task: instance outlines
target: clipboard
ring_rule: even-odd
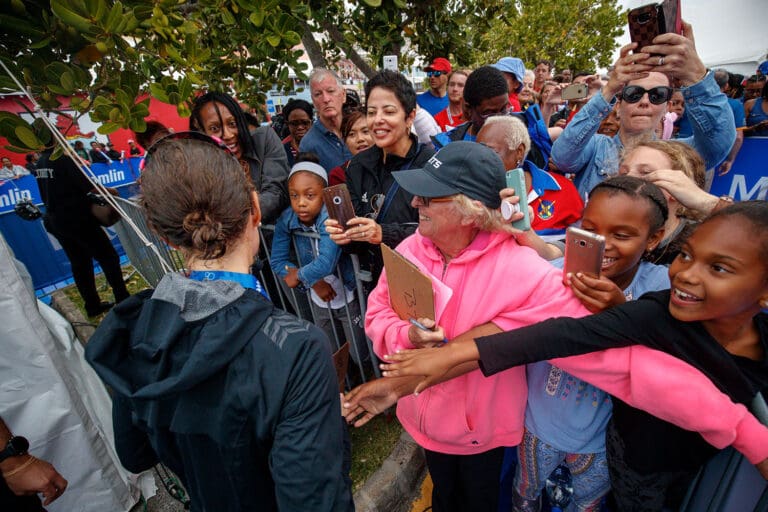
[[[401,319],[407,321],[411,319],[426,318],[435,319],[434,293],[431,279],[423,273],[411,262],[396,251],[382,243],[381,248],[387,279],[391,306]]]

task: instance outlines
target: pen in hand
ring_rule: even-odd
[[[424,331],[432,331],[432,329],[428,328],[417,320],[413,318],[409,318],[409,322],[416,327]],[[445,345],[448,341],[447,337],[442,340],[443,345],[444,343]]]

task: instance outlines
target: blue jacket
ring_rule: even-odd
[[[294,267],[299,266],[298,277],[305,289],[309,289],[313,285],[325,277],[336,273],[336,266],[340,266],[343,280],[346,288],[350,290],[355,290],[355,276],[349,256],[342,253],[341,247],[332,241],[324,227],[324,222],[329,216],[324,205],[313,225],[308,227],[301,223],[293,210],[289,207],[282,213],[275,225],[270,265],[274,273],[282,279],[287,275],[286,266]],[[298,262],[291,260],[291,236],[293,232],[314,233],[320,234],[320,240],[299,235],[294,239],[298,258]]]
[[[620,157],[623,146],[618,133],[613,138],[597,133],[600,124],[612,109],[616,101],[606,102],[601,94],[596,94],[574,117],[552,146],[552,157],[560,172],[577,174],[575,182],[581,196],[585,197],[594,186],[618,171]],[[693,136],[677,140],[693,146],[704,159],[708,170],[720,164],[730,151],[736,136],[734,121],[725,94],[721,93],[714,79],[713,73],[709,72],[700,82],[681,89],[686,105],[686,114],[693,128]]]

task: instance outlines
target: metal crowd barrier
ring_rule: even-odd
[[[334,321],[330,322],[331,332],[326,331],[333,345],[332,349],[337,350],[348,340],[352,359],[358,371],[359,382],[346,382],[350,385],[368,381],[370,377],[381,377],[378,360],[374,353],[371,340],[366,336],[363,329],[367,300],[364,283],[372,281],[370,272],[361,270],[358,257],[350,253],[356,282],[355,296],[360,314],[359,338],[354,327],[349,304],[345,304],[343,308],[346,319],[338,321],[347,323],[350,339],[345,339],[344,329],[339,329]],[[272,272],[270,264],[265,264],[262,269],[262,280],[268,279],[263,273],[269,270],[272,278],[280,284],[279,288],[281,305],[285,310],[293,310],[298,317],[319,325],[317,305],[312,304],[309,292],[304,293],[287,287],[283,281]],[[267,261],[271,263],[271,243],[274,226],[264,224],[261,228],[262,247],[266,254]],[[299,253],[295,243],[298,237],[320,240],[320,234],[308,232],[293,232],[292,237],[294,256]],[[333,274],[343,282],[340,268],[337,266]],[[328,304],[325,309],[328,315],[334,318],[334,312]],[[309,262],[301,262],[297,255],[295,263],[300,267]],[[314,256],[317,256],[317,246],[313,244]]]
[[[150,286],[154,288],[166,272],[161,260],[165,262],[168,267],[178,270],[183,269],[183,260],[180,254],[172,249],[152,232],[147,225],[143,212],[136,200],[115,197],[125,212],[157,250],[157,253],[140,239],[131,227],[122,219],[112,227],[117,234],[128,258],[135,269]]]
[[[144,235],[157,249],[157,253],[140,239],[133,229],[122,220],[113,226],[117,234],[129,260],[136,270],[152,288],[156,286],[169,267],[176,271],[184,269],[184,263],[180,253],[172,249],[149,229],[142,210],[135,200],[115,198],[126,213]],[[318,323],[318,306],[310,306],[309,293],[304,293],[288,288],[282,280],[272,272],[269,262],[272,236],[275,226],[261,226],[262,251],[266,259],[259,272],[261,282],[267,284],[267,288],[275,305],[313,323]],[[351,339],[345,339],[344,328],[339,328],[335,321],[330,323],[331,330],[326,332],[331,340],[332,348],[338,349],[349,340],[351,360],[356,369],[354,378],[347,377],[347,387],[367,381],[372,377],[381,377],[377,359],[373,352],[371,341],[365,335],[361,327],[359,337],[352,321],[349,305],[345,304],[343,309],[346,314],[348,331],[352,334]],[[364,322],[367,299],[363,283],[371,280],[370,273],[360,270],[359,260],[352,254],[353,267],[356,279],[355,297],[360,310],[360,326]],[[294,233],[293,243],[295,248],[295,237],[301,236],[319,239],[319,235],[312,233]],[[333,318],[335,313],[328,308],[328,314]],[[335,274],[341,279],[340,271],[337,267]],[[297,261],[298,266],[302,266],[302,262]]]

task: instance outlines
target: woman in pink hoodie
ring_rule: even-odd
[[[493,151],[477,143],[453,142],[431,158],[424,169],[392,173],[400,185],[415,196],[412,205],[419,210],[419,230],[396,249],[432,279],[435,302],[435,319],[417,319],[428,330],[424,330],[399,317],[391,307],[386,271],[369,298],[365,329],[380,357],[400,350],[440,345],[447,338],[482,335],[525,326],[555,316],[582,317],[589,313],[562,283],[561,274],[530,249],[518,245],[507,223],[497,213],[500,201],[498,191],[505,186],[504,166]],[[429,388],[417,396],[401,396],[396,413],[404,427],[425,450],[428,466],[434,485],[432,501],[433,511],[496,511],[503,447],[517,445],[522,439],[527,389],[524,367],[518,367],[486,378],[477,370]],[[720,429],[693,412],[679,411],[679,403],[660,399],[667,375],[648,376],[638,397],[632,394],[644,376],[634,376],[630,383],[625,374],[607,373],[603,382],[605,390],[678,424],[697,430]],[[733,425],[722,427],[732,438],[761,436],[764,432],[752,417],[721,394],[713,393],[709,404],[734,408]],[[665,362],[669,378],[682,376],[703,395],[715,390],[709,380],[684,363],[666,355]],[[632,363],[665,355],[649,350],[637,350]],[[351,406],[348,418],[361,410]]]

